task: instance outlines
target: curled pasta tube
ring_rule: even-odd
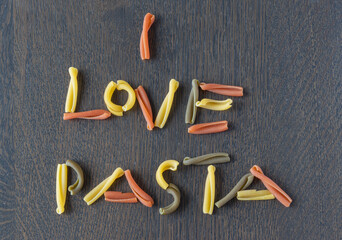
[[[63,120],[79,119],[96,120],[102,120],[106,119],[111,116],[111,113],[109,111],[98,109],[100,110],[93,110],[81,112],[71,113],[64,113]]]
[[[119,168],[117,168],[113,173],[113,174],[104,180],[92,190],[84,197],[84,201],[88,204],[86,205],[90,205],[95,202],[98,198],[102,196],[107,189],[113,184],[116,179],[124,175],[124,173],[123,169]]]
[[[175,160],[167,160],[160,164],[160,165],[157,170],[156,175],[156,179],[159,186],[165,190],[166,190],[169,185],[164,179],[163,176],[163,172],[167,170],[169,170],[176,171],[179,164],[179,162]]]
[[[164,100],[159,110],[159,111],[155,120],[155,126],[161,128],[163,128],[166,123],[167,120],[171,109],[174,97],[174,95],[179,86],[179,82],[174,79],[171,79],[169,83],[169,91]]]
[[[104,194],[105,198],[105,202],[106,201],[117,203],[137,203],[138,201],[134,193],[125,193],[114,191],[106,191]]]
[[[195,122],[197,110],[196,102],[198,101],[199,91],[199,82],[197,79],[193,79],[192,82],[192,89],[190,93],[187,105],[185,117],[185,123],[188,123],[192,124]]]
[[[275,197],[280,202],[286,207],[289,207],[292,201],[292,199],[272,180],[266,176],[264,174],[262,170],[259,166],[255,165],[249,171],[256,177],[262,181],[265,186]]]
[[[147,129],[151,131],[154,127],[153,117],[151,105],[147,95],[146,92],[142,86],[140,86],[136,89],[135,90],[136,96],[143,114],[145,119],[147,123]]]
[[[151,206],[155,203],[154,202],[151,196],[150,196],[140,188],[133,178],[131,174],[130,170],[126,170],[125,173],[126,178],[133,193],[139,200],[142,204],[148,207],[153,207]]]
[[[71,77],[68,90],[65,107],[65,112],[75,112],[77,100],[78,86],[77,79],[78,71],[76,68],[72,67],[70,67],[69,70],[70,77]]]
[[[201,101],[197,101],[196,104],[197,107],[199,107],[211,110],[219,111],[223,111],[228,109],[232,107],[232,105],[231,105],[233,101],[231,99],[227,99],[222,101],[210,99],[202,99]]]
[[[210,83],[211,84],[201,83],[200,86],[202,90],[205,90],[219,94],[228,96],[239,97],[243,96],[243,87],[224,85],[220,84],[216,84]]]
[[[172,195],[174,199],[172,203],[169,205],[163,208],[161,208],[160,207],[159,212],[161,215],[165,215],[173,213],[179,207],[180,203],[180,199],[181,197],[179,188],[175,185],[171,183],[170,183],[166,190],[168,193]]]
[[[126,81],[122,80],[118,80],[117,83],[117,90],[124,90],[128,92],[128,99],[124,106],[122,106],[122,110],[125,112],[131,109],[134,105],[136,100],[135,91],[133,89]]]
[[[57,207],[56,211],[58,214],[62,214],[64,212],[64,208],[66,200],[67,188],[67,165],[65,164],[58,164],[56,178],[56,197]]]
[[[240,200],[244,201],[259,200],[270,200],[275,199],[274,195],[268,190],[260,190],[258,191],[254,189],[252,190],[245,190],[237,192],[237,199]]]
[[[144,18],[142,34],[141,33],[140,44],[140,48],[141,58],[142,60],[149,59],[150,59],[149,45],[148,40],[148,31],[153,23],[155,19],[155,16],[150,13],[147,13]]]
[[[69,191],[71,195],[75,195],[76,194],[82,189],[84,182],[84,176],[82,168],[75,162],[71,160],[67,160],[66,165],[72,168],[77,174],[77,178],[76,182],[72,185],[68,187],[68,191]]]
[[[226,121],[217,121],[219,122],[214,122],[198,124],[192,126],[188,128],[188,133],[193,134],[206,134],[222,132],[228,130],[228,122]]]
[[[226,153],[210,153],[212,154],[208,154],[192,158],[188,157],[185,157],[183,161],[183,164],[186,165],[203,165],[210,164],[225,163],[230,161],[230,158],[228,154]]]
[[[205,184],[205,189],[203,207],[203,213],[212,215],[214,207],[215,195],[215,175],[214,173],[216,169],[213,165],[210,165],[208,168],[208,173]]]

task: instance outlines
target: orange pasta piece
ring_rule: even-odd
[[[220,121],[216,122],[206,123],[194,125],[188,128],[188,133],[193,134],[206,134],[222,132],[228,130],[228,122],[226,121]]]
[[[111,116],[111,113],[109,111],[103,110],[92,110],[90,111],[79,112],[69,113],[64,113],[63,120],[79,119],[98,120],[102,120],[106,119]]]
[[[249,171],[256,177],[262,181],[265,186],[275,197],[278,201],[282,203],[285,207],[289,207],[292,201],[292,200],[276,183],[272,180],[266,176],[264,174],[262,170],[259,166],[255,165]]]
[[[130,170],[126,170],[125,173],[126,178],[132,191],[142,204],[148,207],[153,207],[151,206],[155,203],[154,202],[151,196],[150,196],[140,188],[134,180],[131,174]]]
[[[147,129],[149,130],[153,130],[154,126],[152,110],[148,97],[143,87],[141,86],[140,86],[136,89],[135,90],[136,96],[145,119],[147,123]]]
[[[201,83],[200,86],[202,90],[205,90],[219,94],[229,96],[239,97],[243,96],[243,87],[225,85],[219,84],[212,84]]]
[[[106,202],[107,201],[119,203],[137,203],[138,201],[134,194],[135,193],[124,193],[116,191],[106,191],[104,194]]]
[[[143,27],[140,40],[140,50],[141,58],[142,60],[149,59],[150,59],[149,45],[148,40],[148,32],[155,19],[155,16],[150,13],[147,13],[144,18]]]

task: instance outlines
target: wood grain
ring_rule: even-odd
[[[277,1],[245,0],[221,1],[215,0],[193,1],[98,1],[13,0],[0,2],[0,228],[1,239],[247,239],[341,239],[341,124],[342,67],[341,60],[342,7],[340,1]],[[216,166],[217,198],[224,196],[249,169],[254,164],[258,164],[267,176],[275,180],[294,200],[290,208],[286,208],[276,201],[240,202],[234,200],[221,209],[214,209],[214,216],[203,215],[202,210],[206,167],[181,165],[177,172],[166,174],[166,178],[178,186],[182,193],[182,202],[177,212],[168,216],[160,216],[157,209],[172,202],[171,197],[157,185],[154,174],[159,164],[166,159],[182,160],[186,156],[195,156],[213,152],[228,152],[232,158],[231,163]],[[69,79],[68,69],[72,65],[80,70],[79,86],[80,94],[77,110],[105,109],[103,95],[106,85],[112,80],[125,79],[135,88],[142,84],[149,96],[155,116],[167,92],[169,79],[176,78],[180,83],[169,119],[164,129],[151,132],[146,129],[146,123],[137,104],[122,117],[112,117],[106,121],[62,120]],[[234,98],[233,108],[224,112],[216,112],[200,109],[195,123],[224,120],[229,120],[228,132],[203,136],[189,135],[184,120],[185,108],[193,77],[205,82],[242,86],[246,89],[244,98]],[[81,198],[118,166],[130,170],[137,183],[155,199],[153,209],[138,205],[113,204],[100,200],[88,207]],[[77,161],[85,170],[86,182],[79,195],[67,197],[66,212],[62,216],[56,215],[55,186],[56,165],[69,159]],[[151,61],[140,61],[139,42],[143,19],[147,11],[156,14],[156,20],[150,31]],[[125,192],[130,190],[124,179],[120,179],[111,189]],[[201,92],[201,97],[225,98],[214,94]],[[120,92],[114,100],[123,103],[126,95]],[[264,188],[259,181],[251,186],[260,189]],[[76,178],[75,174],[70,174],[70,184]]]

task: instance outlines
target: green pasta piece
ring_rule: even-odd
[[[192,89],[190,93],[187,105],[185,117],[185,123],[189,123],[193,124],[195,122],[197,110],[196,102],[198,101],[199,93],[199,82],[197,79],[193,79],[192,82]]]
[[[160,207],[159,212],[161,215],[165,215],[173,213],[179,207],[180,203],[180,197],[181,199],[180,191],[177,186],[171,183],[170,183],[166,190],[167,192],[173,196],[174,200],[171,204],[163,208],[161,208]]]
[[[185,157],[183,161],[183,164],[186,165],[207,165],[212,164],[225,163],[230,161],[230,158],[228,154],[226,153],[210,153],[212,154],[208,154],[192,158],[190,157]]]
[[[76,194],[82,189],[84,182],[84,176],[83,171],[79,165],[75,162],[71,160],[67,160],[66,165],[72,168],[77,174],[77,178],[76,182],[72,185],[68,187],[68,191],[69,191],[71,195],[75,195]]]
[[[226,203],[232,199],[237,196],[237,192],[238,192],[245,189],[253,182],[254,178],[254,177],[251,173],[247,173],[249,174],[244,175],[240,180],[228,194],[220,200],[215,203],[215,205],[219,208],[226,204]]]

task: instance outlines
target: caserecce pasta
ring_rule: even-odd
[[[254,177],[251,173],[247,173],[249,174],[244,175],[234,187],[227,195],[215,203],[215,205],[219,208],[226,204],[229,201],[235,197],[236,197],[237,193],[238,192],[247,188],[253,182],[254,178]]]
[[[154,203],[152,197],[142,190],[135,181],[132,176],[130,170],[126,170],[125,173],[126,178],[132,191],[136,198],[138,198],[140,202],[144,205],[151,208]]]
[[[156,175],[156,179],[159,186],[165,190],[166,190],[169,184],[164,180],[163,176],[163,172],[167,170],[176,171],[179,164],[179,162],[175,160],[167,160],[160,164],[160,165],[157,170]]]
[[[166,123],[167,120],[171,109],[174,97],[174,95],[179,86],[179,82],[174,79],[171,79],[169,83],[169,91],[164,100],[159,110],[159,111],[155,120],[155,126],[161,128],[163,128]]]
[[[217,122],[205,123],[194,125],[188,128],[188,133],[193,134],[206,134],[222,132],[228,130],[228,122],[226,121],[219,121]]]
[[[212,154],[208,154],[196,157],[191,158],[189,157],[185,157],[183,161],[183,164],[186,165],[205,165],[210,164],[225,163],[230,161],[230,158],[228,154],[226,153],[210,153]]]
[[[239,97],[243,96],[243,88],[241,87],[235,86],[231,86],[219,84],[212,84],[201,83],[200,86],[202,90],[206,90],[212,92],[222,95],[237,97]]]
[[[163,208],[161,208],[160,207],[159,212],[161,215],[165,215],[173,213],[179,207],[180,203],[180,199],[181,197],[179,188],[175,185],[171,183],[170,183],[166,190],[168,193],[172,195],[174,199],[172,203],[169,205]]]
[[[155,16],[150,13],[147,13],[144,18],[143,27],[140,40],[140,52],[141,58],[142,60],[149,59],[150,59],[150,55],[148,37],[148,32],[155,19]]]
[[[237,199],[240,200],[244,201],[259,200],[271,200],[275,198],[273,194],[268,190],[260,190],[258,191],[254,189],[250,190],[245,190],[237,192]]]
[[[56,197],[57,207],[56,211],[58,214],[62,214],[63,213],[65,209],[64,208],[66,200],[67,188],[67,165],[65,164],[58,164],[57,168],[56,181]]]
[[[129,110],[134,106],[136,99],[135,93],[131,86],[125,81],[123,80],[118,80],[117,83],[116,83],[112,81],[107,85],[104,95],[104,99],[105,103],[106,104],[109,111],[113,114],[117,116],[123,116],[123,112],[125,112]],[[124,106],[117,105],[112,102],[111,99],[113,94],[116,89],[119,90],[124,90],[128,92],[128,97],[127,101]]]
[[[102,196],[107,189],[112,185],[117,178],[119,178],[124,175],[124,171],[120,168],[117,168],[113,173],[113,174],[104,180],[92,190],[84,197],[84,201],[88,204],[86,205],[90,205],[95,202],[98,198]]]
[[[70,77],[71,77],[68,90],[65,107],[65,112],[75,112],[77,102],[78,86],[77,79],[78,71],[76,68],[72,67],[70,67],[69,70]]]
[[[187,105],[185,117],[185,123],[189,123],[192,124],[195,122],[197,110],[196,102],[198,101],[199,93],[199,82],[197,79],[193,79],[192,82],[192,89],[190,93]]]
[[[75,195],[76,194],[82,189],[84,182],[84,176],[82,168],[75,162],[71,160],[67,160],[66,165],[72,168],[77,174],[77,178],[76,182],[72,185],[68,187],[68,191],[69,191],[71,195]]]
[[[117,203],[137,203],[138,201],[134,194],[135,193],[124,193],[116,191],[106,191],[104,194],[105,198],[105,202],[106,201]]]
[[[212,215],[214,207],[215,195],[215,173],[214,175],[216,168],[212,165],[211,164],[208,168],[208,173],[205,184],[205,189],[203,205],[203,213]]]
[[[264,174],[262,170],[259,166],[255,165],[249,171],[256,177],[262,181],[265,186],[275,197],[278,201],[282,203],[285,207],[289,207],[292,202],[292,200],[276,183],[272,180],[266,176]]]
[[[211,110],[219,111],[223,111],[228,109],[232,107],[232,105],[231,105],[233,101],[230,99],[222,100],[224,101],[209,99],[202,99],[201,101],[197,101],[196,103],[196,107],[199,107]]]
[[[148,97],[143,87],[141,86],[140,86],[136,89],[135,90],[136,96],[141,109],[145,119],[147,123],[147,129],[149,130],[153,130],[154,126],[152,110]]]
[[[69,113],[64,113],[63,120],[79,119],[98,120],[103,120],[108,118],[112,115],[111,114],[109,111],[103,110],[99,109],[101,110],[94,110],[81,112]]]

